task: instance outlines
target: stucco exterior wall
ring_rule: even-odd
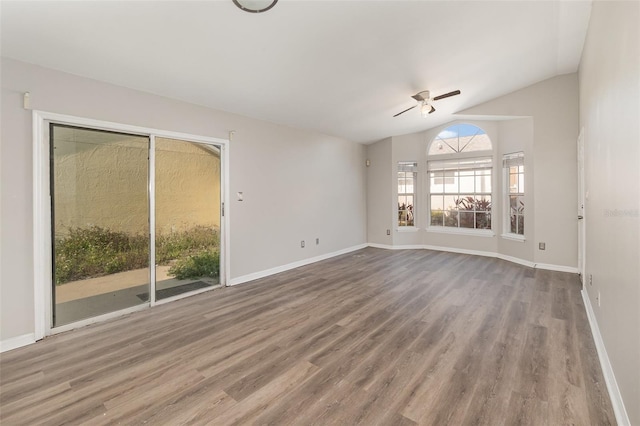
[[[58,237],[67,234],[69,229],[96,226],[133,234],[148,232],[149,196],[148,138],[142,137],[61,127],[55,127],[53,131],[54,149],[54,168],[55,232]],[[220,161],[219,154],[201,145],[188,142],[157,138],[156,143],[156,232],[167,234],[197,226],[220,227]]]

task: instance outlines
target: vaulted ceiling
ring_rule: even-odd
[[[308,129],[365,143],[391,136],[425,130],[451,120],[456,112],[548,78],[577,70],[590,14],[591,2],[578,0],[521,1],[401,1],[330,1],[280,0],[274,8],[262,14],[249,14],[237,8],[231,0],[189,1],[4,1],[0,4],[2,56],[209,107],[298,128]],[[423,119],[416,108],[394,119],[393,115],[415,104],[410,96],[425,89],[436,95],[460,88],[463,94],[434,103],[438,111]]]

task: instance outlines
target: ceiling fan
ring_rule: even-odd
[[[435,112],[435,108],[433,107],[432,102],[460,94],[460,90],[457,90],[437,96],[430,98],[430,93],[427,89],[426,91],[422,91],[412,96],[418,103],[417,104],[394,115],[393,117],[396,117],[416,107],[420,106],[420,111],[422,116],[425,117],[429,114]]]

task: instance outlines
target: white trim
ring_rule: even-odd
[[[623,399],[615,377],[613,369],[607,353],[605,345],[601,335],[593,308],[587,292],[584,289],[581,291],[587,316],[598,355],[601,367],[609,395],[613,408],[617,423],[621,426],[630,426],[631,422],[626,411]]]
[[[44,131],[44,120],[35,109],[32,113],[33,172],[33,220],[34,246],[33,250],[34,262],[34,341],[41,339],[45,336],[46,324],[46,318],[50,316],[47,307],[47,286],[51,287],[50,268],[45,267],[50,261],[46,248],[50,246],[50,232],[44,231],[51,228],[46,226],[46,220],[50,222],[49,205],[49,192],[47,188],[49,163],[45,160],[48,156],[44,149],[45,143],[43,139]]]
[[[491,230],[483,229],[475,229],[447,227],[432,226],[428,226],[426,229],[427,232],[449,234],[462,235],[484,237],[494,237],[495,233]]]
[[[337,256],[348,253],[365,248],[369,245],[365,243],[322,255],[305,259],[287,264],[261,271],[237,277],[231,279],[229,286],[232,286],[245,283],[251,281],[279,273],[324,260]]]
[[[158,300],[156,300],[153,306],[155,306],[175,301],[183,299],[217,289],[224,287],[220,283],[212,286],[192,291],[184,293],[174,296]]]
[[[156,213],[155,209],[156,197],[156,188],[155,183],[156,177],[155,173],[156,157],[156,146],[155,135],[151,134],[149,138],[148,179],[148,206],[149,228],[149,277],[148,290],[150,306],[154,306],[156,302],[157,285],[156,280],[157,269],[156,262]]]
[[[397,246],[389,245],[374,243],[368,243],[367,246],[370,247],[383,249],[394,250],[404,249],[409,246]],[[422,248],[422,246],[419,247]]]
[[[63,325],[47,330],[47,335],[53,335],[65,332],[103,321],[120,317],[149,308],[149,302],[148,302],[121,310],[112,312],[78,321]]]
[[[500,253],[466,249],[453,247],[426,245],[388,245],[373,243],[369,243],[368,246],[376,248],[392,250],[415,249],[424,249],[464,254],[495,258],[496,258],[536,269],[548,270],[562,272],[573,273],[577,274],[578,272],[577,268],[569,266],[537,263],[523,259],[518,258]]]
[[[396,232],[401,232],[399,233],[406,232],[418,232],[420,229],[418,227],[412,226],[408,226],[404,227],[404,226],[402,227],[398,227],[396,228]]]
[[[455,253],[472,255],[486,257],[498,257],[498,253],[475,250],[466,249],[451,247],[439,246],[425,245],[424,248],[429,250],[449,252]]]
[[[539,269],[561,272],[573,273],[578,274],[578,268],[576,267],[560,265],[549,264],[541,263],[536,263],[536,268]]]
[[[505,255],[501,253],[499,253],[495,256],[498,258],[512,263],[518,264],[532,268],[536,268],[540,269],[534,262],[523,259],[518,258],[511,256]]]
[[[25,346],[32,344],[36,342],[35,334],[26,334],[11,338],[0,341],[0,353],[5,352]]]
[[[524,236],[522,235],[511,233],[503,233],[502,235],[501,233],[501,238],[508,240],[510,240],[520,242],[525,242],[526,240]]]
[[[230,186],[230,150],[227,144],[220,145],[221,165],[221,178],[225,184],[221,186],[221,200],[224,204],[224,216],[221,215],[221,239],[220,244],[225,249],[220,252],[221,259],[220,264],[220,284],[224,286],[229,286],[231,270],[231,259],[230,255],[231,251],[230,226],[230,214],[231,208],[229,184]]]

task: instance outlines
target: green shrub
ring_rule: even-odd
[[[149,267],[149,236],[144,234],[130,234],[95,226],[87,228],[71,228],[66,236],[55,240],[55,278],[56,284],[62,284],[67,282],[96,277],[136,269]],[[215,228],[200,226],[196,226],[188,230],[164,235],[156,234],[156,263],[162,265],[168,265],[175,261],[215,249],[219,250],[219,232]]]
[[[148,238],[140,234],[130,235],[123,232],[118,232],[99,227],[69,229],[69,234],[55,241],[55,254],[56,284],[61,284],[70,281],[88,278],[128,270],[148,267]]]
[[[219,274],[219,253],[217,249],[211,249],[187,257],[178,259],[176,263],[169,269],[169,274],[174,276],[179,279],[191,279],[203,277],[217,277]]]
[[[214,228],[202,226],[196,226],[185,231],[166,234],[156,234],[156,263],[163,265],[167,265],[170,261],[203,251],[212,248],[218,248],[220,239],[218,230]]]

